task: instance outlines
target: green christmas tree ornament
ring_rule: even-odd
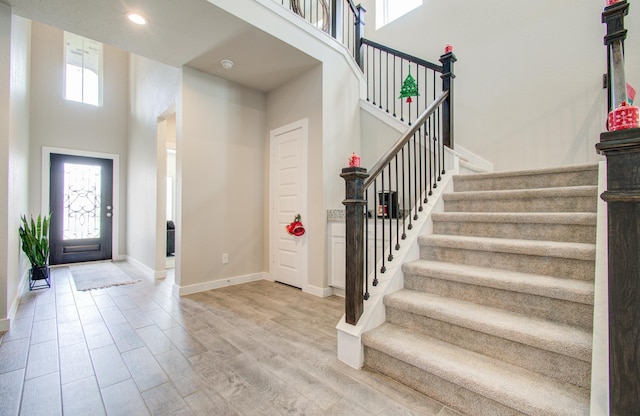
[[[411,74],[409,69],[409,73],[403,82],[401,87],[399,99],[403,98],[407,98],[406,102],[411,104],[412,100],[411,97],[416,95],[416,97],[420,95],[417,88],[417,84],[415,80]]]

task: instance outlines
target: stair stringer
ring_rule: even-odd
[[[386,310],[383,300],[385,295],[398,291],[404,287],[404,274],[402,270],[402,265],[410,261],[417,260],[420,255],[419,251],[418,236],[432,234],[433,226],[431,218],[431,214],[444,211],[444,203],[442,197],[444,193],[453,191],[453,176],[459,172],[459,165],[460,159],[456,152],[445,148],[445,166],[454,166],[445,173],[429,198],[428,203],[423,205],[423,210],[420,214],[418,219],[413,221],[413,229],[402,242],[400,250],[394,252],[394,261],[386,263],[387,271],[383,274],[378,274],[378,286],[369,286],[370,298],[364,302],[364,311],[356,326],[346,323],[344,314],[337,326],[337,354],[339,360],[356,369],[362,368],[364,361],[364,347],[361,340],[361,334],[377,327],[386,321]],[[369,281],[374,280],[371,274]]]

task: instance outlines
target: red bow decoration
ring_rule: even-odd
[[[305,233],[305,229],[301,222],[301,215],[297,214],[293,222],[286,226],[285,228],[289,234],[296,236],[301,236]]]

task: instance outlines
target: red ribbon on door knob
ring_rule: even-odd
[[[305,233],[305,229],[302,223],[301,222],[301,215],[297,214],[293,222],[288,225],[285,227],[288,233],[295,236],[301,236]]]

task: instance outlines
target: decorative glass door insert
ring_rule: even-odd
[[[63,239],[67,240],[91,238],[100,238],[101,226],[101,166],[68,163],[64,163],[64,200],[63,223]]]

